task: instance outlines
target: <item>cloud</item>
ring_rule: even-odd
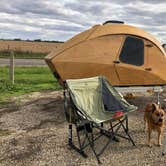
[[[107,20],[119,20],[124,21],[128,24],[140,27],[156,36],[160,41],[165,42],[166,36],[165,38],[166,20],[166,1],[164,0],[150,0],[146,1],[142,0],[135,0],[131,1],[127,0],[116,0],[112,1],[108,0],[56,0],[31,0],[27,1],[17,0],[0,0],[0,28],[1,32],[0,34],[0,38],[14,38],[31,39],[40,38],[44,40],[60,40],[64,41],[81,32],[89,28],[95,24],[101,24]]]

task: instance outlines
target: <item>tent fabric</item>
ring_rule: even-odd
[[[53,51],[48,55],[47,55],[46,59],[50,60],[54,58],[56,56],[62,53],[66,50],[71,48],[80,43],[84,42],[88,40],[92,40],[99,37],[109,35],[114,35],[121,34],[132,35],[147,39],[150,41],[152,41],[161,51],[161,52],[165,54],[164,51],[163,47],[162,47],[160,42],[152,35],[139,28],[137,28],[133,26],[125,24],[106,24],[104,25],[97,25],[85,31],[80,33],[63,44],[60,48],[56,49]]]
[[[117,92],[115,88],[111,86],[107,80],[103,77],[90,77],[92,78],[76,79],[70,79],[66,81],[69,91],[70,91],[71,97],[75,105],[88,119],[89,120],[94,122],[99,123],[105,122],[110,120],[113,119],[113,115],[118,111],[123,111],[125,115],[129,112],[134,111],[138,108],[132,105],[131,105],[125,100],[121,94]]]
[[[53,51],[45,57],[45,60],[54,75],[63,86],[63,81],[70,79],[78,79],[92,77],[101,75],[106,77],[110,81],[112,85],[117,86],[147,86],[162,85],[166,85],[166,54],[160,43],[151,35],[138,28],[123,24],[109,24],[96,26],[73,37],[73,38],[67,41],[60,47]]]

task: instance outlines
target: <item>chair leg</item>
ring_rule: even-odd
[[[122,122],[121,124],[125,132],[129,139],[129,141],[131,141],[134,147],[135,146],[136,146],[128,131],[128,119],[126,119],[127,121],[127,126],[126,128]]]
[[[126,127],[127,133],[129,131],[128,124],[128,116],[124,117],[126,118]]]
[[[126,116],[126,131],[125,131],[133,145],[134,146],[136,146],[134,142],[129,133],[128,120],[128,116]]]
[[[128,126],[128,118],[126,115],[123,120],[119,120],[119,125],[117,125],[117,127],[115,131],[112,129],[114,128],[111,124],[110,122],[111,131],[115,134],[115,136],[118,135],[116,136],[121,137],[127,139],[132,142],[133,146],[136,146],[128,131],[129,131]],[[120,135],[116,132],[118,132],[118,130],[122,127],[127,137],[125,137],[121,135]],[[116,140],[116,137],[115,138]]]
[[[70,147],[77,151],[77,152],[85,158],[89,157],[84,153],[85,152],[81,150],[72,143],[71,145],[70,143]]]
[[[72,143],[72,124],[69,124],[69,131],[68,140],[68,144],[71,145]]]
[[[94,142],[91,141],[88,135],[88,131],[86,129],[86,125],[85,127],[85,133],[91,148],[98,162],[98,164],[102,164],[101,163],[97,154],[95,150],[94,149]]]
[[[102,129],[104,126],[104,124],[102,122],[101,125]],[[103,132],[103,130],[100,130],[101,135]]]
[[[120,142],[118,138],[114,135],[112,138],[112,140],[116,142]],[[110,126],[112,134],[114,134],[113,126],[111,120],[110,122]]]
[[[92,146],[94,146],[94,137],[93,132],[92,130],[91,136]]]
[[[76,128],[77,132],[77,135],[79,146],[80,149],[82,149],[81,141],[79,133],[79,132]]]
[[[87,158],[87,156],[82,149],[81,145],[80,138],[78,131],[77,130],[77,135],[79,144],[79,148],[74,145],[72,139],[72,124],[69,124],[69,134],[68,141],[68,145],[79,153],[85,158]]]

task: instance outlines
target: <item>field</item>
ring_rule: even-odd
[[[0,40],[0,51],[12,50],[17,52],[21,52],[36,53],[42,53],[46,54],[50,52],[54,49],[55,49],[61,45],[63,43],[59,43],[43,42],[36,42],[24,41],[20,41],[4,40]]]
[[[5,102],[7,99],[8,98],[12,96],[16,96],[36,91],[47,90],[55,90],[60,88],[56,80],[53,76],[48,68],[49,67],[15,67],[15,84],[13,85],[10,83],[9,78],[9,71],[8,67],[0,67],[0,103]]]

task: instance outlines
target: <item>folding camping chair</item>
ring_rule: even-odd
[[[66,80],[66,87],[64,90],[64,107],[66,118],[69,123],[69,133],[68,142],[69,146],[79,152],[83,157],[87,157],[87,154],[85,154],[84,149],[89,146],[92,150],[99,164],[100,162],[99,157],[110,143],[113,140],[118,141],[117,136],[129,140],[134,146],[135,144],[128,131],[128,119],[127,114],[132,111],[134,111],[138,108],[129,104],[110,84],[104,77],[91,77],[93,78],[80,79],[76,79]],[[95,141],[98,140],[101,136],[105,136],[109,139],[98,152],[95,148]],[[77,147],[73,140],[72,125],[75,124],[77,135],[78,143]],[[104,122],[110,122],[110,128],[105,129]],[[124,134],[118,132],[123,128]],[[94,134],[94,129],[98,131],[98,132]],[[83,136],[81,138],[81,132]]]

